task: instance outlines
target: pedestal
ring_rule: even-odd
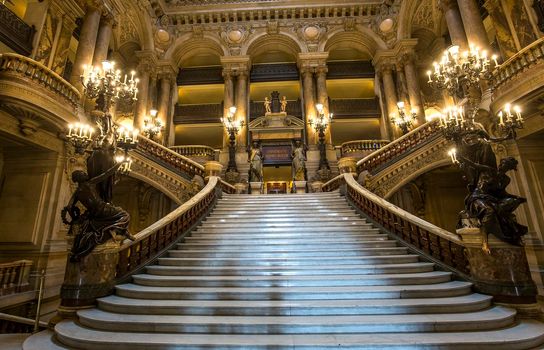
[[[96,247],[90,254],[84,257],[78,262],[74,262],[68,261],[66,268],[65,279],[61,289],[61,305],[59,309],[59,314],[69,317],[78,310],[94,306],[97,298],[103,297],[112,294],[115,283],[116,271],[119,258],[119,251],[120,242],[111,240],[106,243]]]
[[[488,242],[490,250],[489,254],[482,250],[482,238],[479,228],[464,228],[456,231],[461,237],[466,248],[466,255],[469,262],[472,280],[476,291],[486,294],[493,295],[496,302],[508,304],[515,307],[516,304],[530,304],[536,302],[537,289],[533,281],[532,281],[524,248],[518,246],[514,246],[499,240],[493,236],[489,234]]]
[[[306,193],[306,187],[307,181],[294,181],[295,191],[296,189],[295,193],[299,194]]]
[[[235,183],[234,186],[236,190],[236,194],[243,194],[247,193],[248,185],[247,183]]]
[[[322,192],[322,188],[324,184],[322,181],[315,181],[311,183],[312,192],[317,193],[318,193]]]
[[[250,182],[251,194],[252,195],[257,195],[262,194],[262,182]]]
[[[356,173],[357,163],[356,159],[352,157],[343,157],[338,160],[338,167],[341,174],[348,173]]]
[[[220,176],[223,168],[222,164],[216,161],[209,161],[204,164],[204,165],[206,176],[206,177],[213,176]]]

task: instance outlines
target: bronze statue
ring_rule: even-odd
[[[77,170],[72,173],[72,179],[78,186],[69,203],[62,211],[62,218],[64,223],[70,225],[69,234],[75,235],[74,241],[70,258],[71,262],[77,262],[83,257],[87,255],[97,246],[106,242],[117,235],[124,236],[132,240],[135,238],[128,231],[128,227],[130,216],[126,211],[105,201],[99,193],[96,185],[111,177],[123,163],[119,162],[101,174],[92,178],[83,171]],[[79,202],[86,210],[83,214],[78,207]],[[66,215],[70,216],[71,220],[69,222]]]
[[[294,181],[302,181],[306,180],[306,150],[304,145],[298,139],[295,143],[294,148],[292,152],[292,177]]]
[[[250,155],[249,160],[250,164],[249,177],[249,182],[262,182],[263,178],[263,162],[264,158],[259,144],[257,141],[254,141],[250,151]]]

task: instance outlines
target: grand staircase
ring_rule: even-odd
[[[127,284],[117,286],[115,294],[99,300],[97,308],[79,311],[78,322],[67,320],[56,325],[56,344],[50,348],[95,349],[325,349],[339,348],[362,349],[534,349],[544,342],[544,326],[536,321],[518,321],[514,310],[492,304],[491,297],[471,292],[471,283],[452,279],[451,273],[437,270],[433,264],[416,255],[358,215],[338,192],[320,194],[272,196],[224,195],[206,221],[179,245]]]

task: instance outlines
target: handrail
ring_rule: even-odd
[[[158,221],[136,234],[134,241],[126,240],[123,242],[118,251],[119,257],[116,273],[116,277],[117,281],[122,281],[135,272],[155,259],[168,249],[187,233],[203,219],[212,208],[218,197],[217,190],[222,187],[222,183],[218,177],[212,176],[204,188],[188,201]]]
[[[354,141],[349,141],[341,144],[340,148],[342,157],[346,154],[354,153],[361,151],[375,151],[380,149],[388,144],[390,142],[387,140],[352,140]]]
[[[232,185],[222,180],[221,181],[221,185],[222,191],[228,194],[235,194],[236,192],[236,188]]]
[[[416,147],[426,142],[439,135],[440,128],[437,120],[433,120],[426,123],[397,139],[386,145],[377,151],[372,153],[361,160],[357,162],[357,172],[368,171],[374,173],[392,160],[404,156],[406,151],[410,152],[416,149]]]
[[[33,262],[29,260],[21,260],[17,261],[0,264],[0,296],[23,292],[27,291],[31,289],[29,282],[30,272]]]
[[[341,174],[325,183],[322,187],[322,191],[325,192],[330,192],[338,189],[344,181],[344,174]]]
[[[178,146],[172,146],[168,148],[173,151],[183,156],[190,157],[208,157],[208,160],[215,160],[215,154],[219,151],[209,146],[201,145],[180,145]]]
[[[139,134],[137,150],[144,154],[149,155],[161,161],[167,165],[185,174],[189,175],[189,179],[196,175],[203,177],[205,176],[204,166],[195,161],[149,139]]]
[[[458,235],[450,232],[434,225],[396,206],[359,185],[351,173],[341,174],[346,186],[346,194],[348,201],[374,221],[399,238],[435,259],[467,276],[470,276],[469,263],[466,256],[464,243]],[[334,181],[339,182],[335,177]]]
[[[78,106],[81,96],[77,89],[59,75],[44,65],[27,57],[13,53],[0,54],[0,72],[12,72],[17,74],[21,74],[52,91],[56,93],[68,101],[74,108]]]
[[[526,68],[539,61],[544,62],[544,38],[540,38],[531,44],[522,49],[503,63],[493,72],[492,83],[493,88],[496,89],[505,84],[509,80],[517,74],[521,72]]]

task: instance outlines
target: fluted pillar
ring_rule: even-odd
[[[236,115],[236,119],[244,121],[245,125],[239,134],[238,145],[243,146],[247,145],[248,129],[247,125],[249,121],[247,108],[248,102],[248,77],[249,73],[248,70],[239,70],[237,73],[236,90],[235,97]]]
[[[481,18],[479,7],[475,0],[457,0],[458,5],[468,42],[481,48],[481,50],[487,50],[488,54],[491,51],[489,42],[486,31]]]
[[[458,5],[456,0],[440,0],[440,7],[443,11],[446,22],[452,43],[454,45],[458,45],[462,49],[467,49],[468,47],[467,37],[466,35]]]
[[[422,125],[425,121],[425,115],[423,99],[422,98],[420,85],[416,67],[415,64],[415,57],[413,53],[411,53],[403,56],[405,74],[409,98],[411,107],[417,110],[417,124]]]
[[[393,77],[393,65],[389,64],[385,64],[381,66],[382,80],[383,84],[386,102],[387,108],[386,118],[386,122],[388,126],[392,132],[392,136],[395,138],[399,137],[401,134],[400,130],[396,130],[399,128],[392,128],[391,117],[398,115],[398,106],[397,108],[398,99],[395,85]]]
[[[314,95],[313,70],[312,68],[307,67],[303,69],[302,68],[301,72],[303,84],[303,92],[305,113],[306,123],[306,135],[313,135],[313,130],[309,122],[316,117],[315,99]]]
[[[93,66],[99,66],[105,60],[107,60],[109,47],[111,41],[113,29],[113,17],[109,16],[106,16],[101,18],[100,24],[97,37],[93,59]]]
[[[83,91],[83,87],[80,76],[84,73],[84,65],[90,66],[92,64],[97,38],[101,16],[101,12],[98,7],[91,5],[87,5],[86,12],[81,30],[78,46],[70,80],[70,82],[81,92]]]

